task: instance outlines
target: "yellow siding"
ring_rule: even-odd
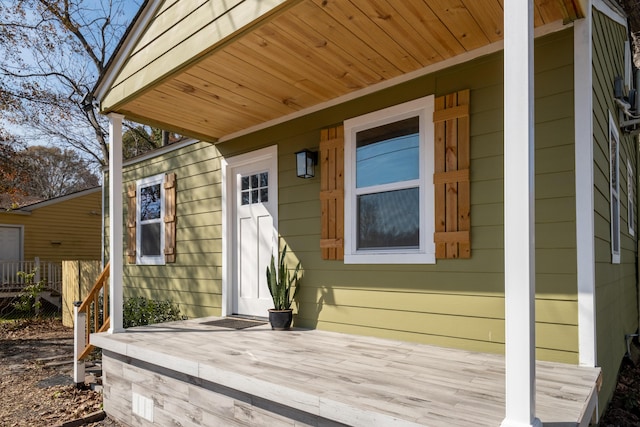
[[[108,111],[128,97],[149,86],[209,51],[217,45],[224,43],[227,39],[249,24],[253,24],[285,2],[285,0],[263,0],[259,1],[237,0],[228,1],[190,0],[166,0],[136,45],[109,92],[102,101],[103,110]]]
[[[34,208],[29,216],[7,212],[0,212],[0,224],[24,225],[24,259],[32,259],[37,256],[42,260],[58,262],[64,260],[99,260],[101,256],[101,238],[102,214],[101,201],[102,193],[100,189],[89,194]]]

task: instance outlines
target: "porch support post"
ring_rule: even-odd
[[[576,214],[576,237],[578,300],[579,362],[581,366],[597,367],[595,312],[595,243],[593,150],[592,49],[592,6],[590,0],[583,5],[585,18],[574,22],[574,82],[575,136]]]
[[[123,266],[123,201],[122,156],[122,121],[124,116],[114,113],[108,114],[109,122],[109,237],[109,255],[110,263],[109,292],[110,326],[108,332],[114,333],[123,331],[123,292],[122,288]]]
[[[535,416],[535,286],[534,149],[534,86],[533,63],[533,0],[510,0],[504,2],[504,210],[505,259],[506,389],[506,416],[502,423],[502,427],[543,426]]]

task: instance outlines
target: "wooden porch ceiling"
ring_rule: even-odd
[[[134,94],[113,109],[134,120],[206,140],[215,141],[228,135],[296,112],[479,48],[501,40],[503,36],[503,0],[301,0],[292,1],[290,5],[248,31],[243,31],[220,45],[211,47],[207,54],[139,94]],[[584,17],[578,0],[535,0],[535,27],[558,21],[568,22]]]

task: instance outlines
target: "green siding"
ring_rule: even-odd
[[[222,155],[229,156],[276,144],[279,151],[279,233],[302,262],[305,272],[299,296],[297,325],[351,333],[372,335],[489,352],[503,352],[504,346],[503,154],[503,62],[501,53],[483,57],[311,115],[218,145]],[[294,151],[319,146],[319,130],[353,117],[430,94],[441,95],[466,88],[471,88],[472,259],[466,260],[440,260],[434,265],[346,265],[339,261],[322,261],[319,248],[320,228],[319,178],[304,180],[295,178]],[[578,361],[575,228],[575,188],[573,128],[573,33],[571,29],[536,40],[536,124],[537,312],[538,358],[574,363]]]
[[[305,272],[298,300],[296,325],[357,334],[362,334],[498,353],[504,351],[503,134],[502,56],[499,52],[279,125],[214,146],[201,142],[125,168],[125,183],[162,172],[176,172],[178,181],[177,264],[162,266],[125,266],[126,295],[144,295],[175,300],[189,317],[220,314],[221,305],[222,252],[220,155],[230,156],[277,144],[279,171],[279,233],[302,262]],[[304,180],[295,177],[294,153],[302,148],[318,148],[320,129],[341,123],[346,119],[431,94],[440,95],[467,88],[471,89],[472,258],[467,260],[440,260],[434,265],[346,265],[340,261],[321,260],[319,244],[320,228],[319,178]],[[573,121],[573,33],[571,29],[536,40],[536,128],[537,356],[542,359],[574,363],[578,362]]]
[[[157,174],[175,172],[177,177],[176,206],[176,262],[164,266],[124,264],[124,297],[143,296],[156,299],[170,299],[179,304],[182,313],[191,318],[221,314],[222,300],[222,193],[220,157],[216,147],[208,143],[198,142],[147,160],[134,163],[124,167],[123,176],[125,188],[139,179]],[[125,202],[124,211],[125,222],[127,217],[127,207]],[[108,237],[105,242],[108,249]]]
[[[632,167],[636,170],[636,150],[632,139],[621,133],[620,157],[621,247],[621,261],[619,265],[611,263],[610,225],[609,154],[608,128],[610,111],[617,122],[618,116],[617,109],[613,101],[613,87],[615,75],[623,75],[624,42],[627,38],[626,29],[594,9],[593,18],[593,77],[594,173],[594,198],[595,254],[597,349],[598,363],[603,369],[603,385],[600,395],[601,408],[605,408],[605,403],[610,399],[614,390],[617,372],[626,349],[625,344],[625,334],[635,332],[638,326],[637,298],[636,283],[636,239],[629,235],[627,220],[627,159],[631,160]]]

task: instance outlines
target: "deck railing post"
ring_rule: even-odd
[[[40,260],[39,257],[35,257],[34,262],[34,268],[35,272],[34,283],[36,283],[40,282],[41,278],[40,264]],[[25,273],[30,273],[27,271],[25,271]]]
[[[80,313],[79,308],[83,302],[75,300],[74,305],[74,381],[77,388],[81,388],[84,384],[85,378],[85,364],[84,360],[79,360],[79,357],[85,348],[87,343],[86,340],[86,314],[84,311]]]

